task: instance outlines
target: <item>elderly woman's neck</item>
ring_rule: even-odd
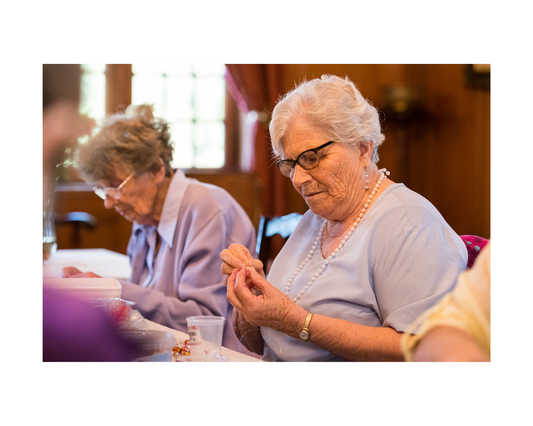
[[[339,238],[345,235],[349,228],[354,225],[355,222],[361,213],[365,215],[384,190],[394,182],[385,177],[377,189],[376,186],[381,175],[377,166],[373,163],[371,163],[368,169],[369,181],[369,188],[367,191],[364,184],[359,187],[360,191],[356,191],[354,195],[356,199],[353,203],[346,216],[341,219],[333,220],[328,220],[326,228],[326,238]],[[376,191],[372,198],[368,201],[371,194],[375,189]]]
[[[154,212],[151,218],[153,225],[157,226],[160,221],[165,200],[167,195],[170,184],[174,175],[172,170],[170,176],[166,176],[158,185],[158,191],[154,202],[154,206],[153,210]]]

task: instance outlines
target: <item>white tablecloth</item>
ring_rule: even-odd
[[[221,347],[221,355],[228,359],[229,362],[264,362],[260,360],[255,358],[232,350],[224,347]],[[170,332],[178,339],[188,339],[188,334],[167,327],[153,322],[151,321],[147,321],[149,325],[149,330],[156,330]]]
[[[84,272],[92,272],[105,278],[112,278],[128,280],[131,272],[128,256],[105,249],[72,249],[70,250],[58,250],[51,256],[43,267],[43,277],[61,277],[61,269],[68,266],[73,266]]]

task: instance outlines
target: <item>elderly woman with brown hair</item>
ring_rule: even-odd
[[[273,149],[279,160],[277,164],[281,172],[290,179],[310,207],[273,263],[267,281],[260,262],[243,246],[233,245],[221,252],[222,272],[228,276],[227,298],[234,307],[234,328],[244,344],[266,360],[287,361],[401,361],[400,336],[417,316],[451,290],[459,273],[465,269],[467,258],[466,246],[430,202],[401,184],[391,181],[385,169],[378,170],[377,148],[383,141],[377,112],[348,79],[328,75],[301,84],[285,96],[275,107],[270,125]]]
[[[97,134],[80,146],[77,163],[81,175],[86,182],[96,183],[94,190],[104,201],[106,209],[113,208],[134,225],[127,251],[132,268],[130,280],[122,283],[122,298],[136,303],[135,307],[145,318],[180,331],[187,331],[186,317],[206,314],[230,318],[233,309],[226,299],[225,289],[219,267],[219,256],[221,249],[237,242],[254,251],[255,229],[242,207],[223,189],[188,178],[182,172],[171,167],[173,151],[167,122],[154,117],[151,105],[128,106],[124,114],[116,114],[108,117]],[[245,351],[236,338],[230,321],[226,321],[223,340],[223,345],[232,349]],[[94,273],[84,272],[70,267],[63,270],[64,277],[95,277]]]

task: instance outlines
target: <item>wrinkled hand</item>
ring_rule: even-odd
[[[91,272],[82,272],[76,268],[74,267],[66,267],[62,269],[62,277],[65,278],[103,278]]]
[[[307,313],[304,309],[295,304],[289,297],[273,286],[253,268],[244,268],[234,269],[228,280],[227,291],[227,299],[245,318],[250,324],[268,327],[295,337],[304,324]],[[254,289],[262,294],[257,295],[253,294]]]
[[[253,267],[264,277],[265,275],[262,262],[258,259],[254,259],[249,251],[245,246],[238,244],[231,244],[228,249],[224,249],[220,254],[220,258],[223,262],[221,266],[221,270],[224,277],[224,283],[226,286],[229,277],[235,269],[240,269],[243,267]]]

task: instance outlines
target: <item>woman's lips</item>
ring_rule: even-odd
[[[319,192],[313,192],[305,194],[304,193],[304,198],[307,199],[311,198],[321,193],[321,191],[317,191]]]

